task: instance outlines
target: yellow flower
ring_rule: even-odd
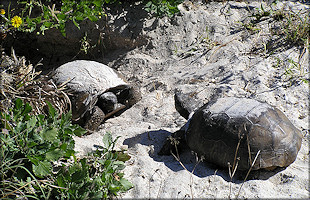
[[[0,9],[0,14],[3,15],[5,14],[5,10],[4,9]]]
[[[18,28],[22,23],[22,19],[18,16],[14,16],[11,21],[13,26],[16,28]]]

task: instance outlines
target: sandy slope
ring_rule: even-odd
[[[246,20],[248,13],[247,7],[253,10],[260,7],[260,3],[255,1],[249,4],[233,1],[226,3],[210,3],[206,5],[189,5],[189,7],[180,6],[181,14],[171,19],[165,18],[157,20],[153,18],[142,21],[132,12],[126,13],[126,19],[120,15],[115,19],[114,28],[125,32],[129,30],[134,34],[145,35],[149,37],[149,44],[135,49],[117,59],[106,64],[120,71],[129,81],[134,82],[140,86],[143,96],[142,100],[118,117],[106,121],[101,130],[83,138],[76,138],[77,149],[82,153],[90,149],[93,145],[102,143],[100,138],[107,130],[115,136],[121,136],[118,142],[118,147],[125,146],[132,158],[127,162],[127,166],[124,171],[128,179],[136,186],[120,197],[127,198],[205,198],[305,198],[309,197],[309,124],[309,90],[308,85],[303,83],[286,87],[283,67],[273,67],[276,63],[276,58],[284,59],[291,58],[297,61],[301,51],[296,47],[283,48],[277,51],[271,56],[266,56],[263,45],[272,36],[268,30],[268,20],[260,23],[261,31],[252,34],[242,28],[238,21]],[[157,153],[165,140],[166,136],[179,129],[186,122],[175,110],[173,97],[175,88],[186,83],[200,92],[208,92],[208,88],[222,87],[227,96],[246,96],[270,103],[284,112],[288,117],[302,132],[304,136],[301,149],[295,162],[285,169],[274,172],[258,172],[242,185],[242,181],[238,179],[238,174],[231,183],[228,170],[220,170],[208,163],[199,162],[195,155],[188,150],[180,155],[180,162],[171,156],[158,156]],[[282,2],[277,6],[295,9],[309,9],[309,5],[290,2]],[[300,59],[301,67],[309,73],[309,55],[308,50]],[[134,28],[139,26],[139,31]],[[255,48],[260,49],[251,52]]]

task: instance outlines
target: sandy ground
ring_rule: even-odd
[[[246,22],[248,15],[262,4],[257,0],[250,3],[229,1],[225,3],[192,4],[180,5],[181,13],[173,18],[139,20],[137,15],[133,11],[121,14],[116,17],[110,16],[115,30],[128,34],[137,35],[143,35],[149,38],[148,44],[134,49],[112,60],[105,57],[100,61],[119,71],[132,83],[139,85],[143,98],[139,102],[119,116],[108,120],[102,125],[100,131],[81,138],[76,138],[76,149],[82,154],[92,149],[94,144],[100,145],[102,136],[108,131],[115,137],[120,136],[117,148],[126,147],[131,157],[124,171],[126,177],[134,184],[134,188],[121,195],[120,198],[274,198],[309,198],[309,84],[301,83],[290,86],[284,75],[285,67],[276,65],[278,59],[283,60],[288,67],[288,57],[299,63],[305,74],[309,72],[309,52],[302,53],[302,49],[295,47],[288,47],[284,44],[271,55],[264,51],[264,45],[272,37],[269,30],[270,24],[267,19],[259,23],[260,30],[253,34],[243,28],[239,22]],[[283,111],[296,127],[300,129],[304,137],[301,149],[295,162],[286,168],[272,172],[259,171],[255,173],[243,183],[238,174],[231,179],[228,170],[218,168],[209,163],[202,162],[189,150],[181,154],[179,162],[172,156],[158,156],[157,154],[168,135],[177,130],[187,121],[175,110],[173,97],[175,88],[181,85],[188,85],[194,88],[197,93],[207,92],[209,88],[223,88],[228,96],[244,96],[267,102]],[[284,1],[277,4],[279,8],[298,10],[309,10],[309,5]],[[295,76],[307,77],[296,70]],[[280,39],[278,43],[284,42]]]

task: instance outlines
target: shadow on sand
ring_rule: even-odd
[[[162,162],[170,169],[175,172],[185,170],[184,168],[190,172],[193,172],[194,175],[203,178],[215,174],[221,176],[224,180],[229,181],[236,183],[242,183],[246,176],[247,171],[237,171],[231,180],[228,169],[223,169],[211,163],[204,161],[199,160],[198,156],[188,148],[184,149],[179,155],[175,157],[171,155],[167,156],[163,156],[157,155],[166,140],[167,136],[171,135],[171,132],[164,130],[156,130],[152,131],[145,132],[134,137],[125,139],[124,144],[130,148],[139,143],[146,146],[152,146],[154,150],[149,152],[149,156],[156,162]],[[286,168],[278,168],[272,171],[262,170],[251,171],[246,180],[251,180],[256,179],[265,180],[269,178],[279,172]],[[178,161],[176,157],[178,157]]]

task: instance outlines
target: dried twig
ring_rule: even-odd
[[[259,150],[256,155],[254,160],[250,168],[247,173],[245,178],[242,183],[239,189],[236,199],[238,199],[241,189],[247,179],[247,178],[249,174],[257,159],[259,154],[260,154],[260,150]]]
[[[1,91],[0,94],[0,111],[4,112],[8,111],[8,108],[12,107],[16,98],[20,98],[24,101],[28,102],[33,109],[32,112],[35,114],[40,114],[45,113],[45,109],[47,105],[46,101],[48,101],[58,110],[59,116],[63,113],[68,112],[71,108],[71,102],[66,92],[65,84],[61,84],[58,88],[52,80],[50,76],[40,76],[41,72],[42,71],[36,72],[35,68],[42,64],[38,63],[34,68],[31,64],[26,65],[26,59],[23,57],[19,57],[15,55],[14,49],[12,49],[12,53],[10,57],[4,54],[1,55],[0,86]]]

